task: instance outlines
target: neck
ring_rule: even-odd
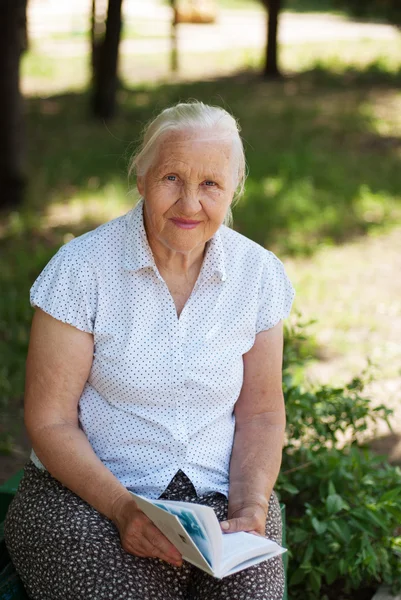
[[[147,233],[148,241],[157,267],[160,272],[168,273],[175,276],[186,278],[198,277],[203,261],[204,255],[206,248],[206,244],[199,245],[187,252],[180,252],[172,249],[165,245],[157,239]]]
[[[197,248],[187,253],[176,252],[167,248],[158,248],[153,244],[150,243],[155,262],[160,272],[167,272],[173,275],[189,278],[195,274],[195,279],[200,271],[202,265],[205,249],[205,245],[201,248]]]

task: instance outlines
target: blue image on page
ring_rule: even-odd
[[[201,525],[193,513],[185,509],[177,509],[160,503],[154,502],[155,506],[159,507],[177,517],[186,531],[200,551],[211,567],[211,556],[208,541]]]

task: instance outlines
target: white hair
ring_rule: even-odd
[[[236,187],[232,203],[227,212],[224,222],[229,227],[232,223],[232,217],[231,206],[236,203],[243,194],[246,176],[246,165],[243,145],[240,135],[240,126],[234,117],[223,108],[207,105],[199,101],[193,101],[186,103],[180,103],[164,110],[145,126],[142,136],[142,141],[138,149],[131,158],[129,168],[129,176],[133,173],[144,177],[154,161],[162,136],[171,132],[196,132],[205,131],[221,138],[227,138],[232,141],[235,149],[236,159],[235,171]]]

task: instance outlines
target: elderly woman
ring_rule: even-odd
[[[142,199],[132,211],[66,244],[49,263],[31,289],[31,303],[35,308],[27,362],[25,420],[34,451],[7,517],[5,531],[7,547],[28,592],[34,600],[76,600],[281,599],[283,594],[283,568],[280,556],[218,581],[183,560],[177,550],[139,509],[129,490],[152,499],[160,498],[200,503],[214,507],[224,532],[249,531],[281,541],[280,509],[273,488],[280,468],[285,422],[282,382],[283,320],[289,313],[295,292],[278,257],[226,226],[233,200],[243,187],[245,167],[243,148],[236,120],[223,109],[195,102],[165,109],[146,129],[142,146],[131,162]]]

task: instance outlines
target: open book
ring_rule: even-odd
[[[146,499],[131,492],[138,506],[180,552],[185,560],[213,576],[220,579],[283,553],[287,550],[269,539],[246,532],[228,533],[223,533],[213,509],[206,506],[184,502]]]

